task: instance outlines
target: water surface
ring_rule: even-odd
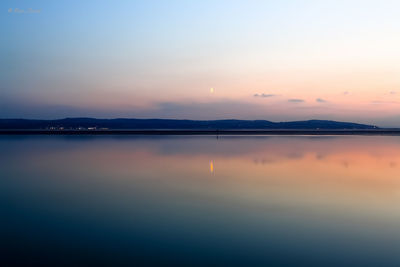
[[[400,266],[400,137],[329,137],[267,137],[225,136],[217,138],[212,136],[147,137],[109,136],[0,136],[0,235],[2,261],[16,264],[27,263],[79,265],[91,264],[120,265],[144,264],[221,265],[370,266]]]

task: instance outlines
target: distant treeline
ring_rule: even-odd
[[[211,130],[236,129],[379,129],[375,126],[348,122],[341,122],[326,120],[313,120],[285,122],[273,122],[265,120],[236,120],[232,119],[228,120],[187,120],[165,119],[126,119],[122,118],[116,119],[75,118],[74,118],[64,118],[66,119],[50,120],[11,119],[0,119],[0,129],[48,129],[52,130],[83,129],[103,129],[101,130],[112,129],[206,129]]]

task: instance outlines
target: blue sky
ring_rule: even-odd
[[[399,1],[214,1],[1,1],[0,6],[1,39],[0,46],[0,104],[3,108],[0,117],[57,118],[68,116],[219,119],[224,118],[290,120],[318,118],[374,123],[383,126],[400,126],[400,34]]]

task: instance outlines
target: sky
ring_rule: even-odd
[[[121,117],[142,118],[217,119],[262,119],[276,121],[323,119],[359,122],[386,127],[400,127],[400,1],[339,0],[313,1],[302,0],[262,1],[249,0],[155,1],[151,0],[135,1],[0,1],[0,118],[19,118],[52,119],[68,117],[86,117],[109,118]]]

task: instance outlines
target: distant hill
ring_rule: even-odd
[[[39,120],[17,119],[0,119],[0,129],[52,129],[56,130],[69,129],[86,129],[90,128],[103,129],[198,129],[217,130],[230,129],[234,130],[243,129],[333,129],[379,129],[375,126],[348,122],[341,122],[326,120],[313,120],[285,122],[273,122],[265,120],[186,120],[164,119],[124,119],[126,118],[110,119],[80,118],[67,118],[56,120]]]

